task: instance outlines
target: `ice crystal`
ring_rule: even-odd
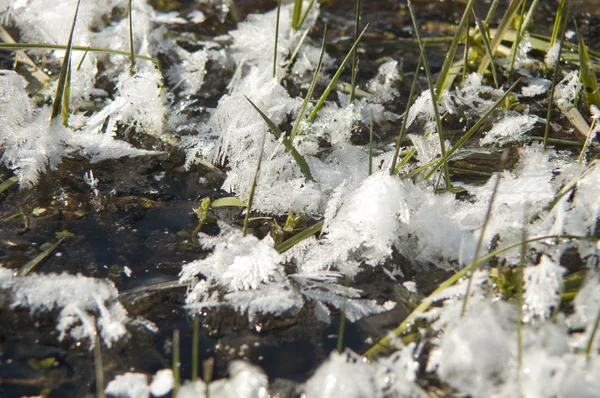
[[[25,277],[12,277],[0,281],[0,287],[12,291],[11,307],[28,308],[33,315],[43,312],[55,310],[59,311],[57,328],[60,333],[59,340],[63,340],[67,336],[79,341],[83,340],[89,342],[90,348],[94,346],[94,338],[98,332],[107,347],[124,337],[128,333],[124,325],[130,320],[126,311],[117,299],[117,291],[112,283],[79,275],[75,276],[66,274],[60,275],[53,274],[45,275],[32,274]]]

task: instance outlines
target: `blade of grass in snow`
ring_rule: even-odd
[[[492,40],[490,44],[490,48],[492,55],[495,53],[503,38],[506,33],[509,29],[516,14],[518,10],[522,0],[512,0],[500,23]],[[490,65],[492,59],[486,54],[483,58],[479,66],[478,70],[478,74],[482,76]]]
[[[69,62],[66,81],[65,86],[64,96],[62,104],[61,115],[63,125],[68,127],[68,121],[70,104],[71,82],[71,67]]]
[[[128,0],[128,12],[129,34],[130,56],[130,74],[133,75],[135,71],[135,63],[134,50],[133,33],[133,29],[132,6],[132,0]]]
[[[395,329],[386,336],[377,342],[365,352],[364,356],[369,359],[372,359],[378,355],[394,348],[392,342],[397,336],[401,336],[434,302],[433,298],[447,288],[451,286],[474,270],[479,265],[505,252],[523,245],[546,240],[581,240],[590,241],[595,243],[599,240],[594,237],[590,237],[571,235],[545,235],[512,244],[499,248],[476,260],[467,266],[458,271],[445,281],[439,285],[437,289],[421,302],[405,320]]]
[[[476,0],[469,0],[466,7],[459,24],[453,40],[447,53],[441,70],[436,83],[436,88],[438,95],[438,99],[440,98],[443,92],[449,85],[447,82],[448,74],[453,63],[455,56],[461,38],[465,33],[468,41],[469,32],[468,34],[468,27],[469,15],[474,5]]]
[[[307,17],[315,2],[315,0],[311,0],[301,18],[298,25],[298,29],[300,29],[303,25]]]
[[[299,26],[300,18],[302,14],[302,4],[303,0],[295,0],[293,12],[292,17],[292,21],[291,25],[293,30],[298,30]]]
[[[480,19],[477,14],[477,6],[472,11],[477,25],[481,35],[485,50],[486,50],[486,54],[489,58],[491,67],[492,74],[495,86],[497,88],[499,87],[496,64],[495,63],[492,50],[488,38],[488,34],[486,29],[483,25]]]
[[[412,147],[404,157],[397,165],[393,171],[392,175],[396,175],[400,172],[400,168],[406,164],[413,157],[416,152],[416,148]]]
[[[298,114],[290,135],[290,142],[293,142],[294,139],[299,132],[308,105],[312,96],[315,87],[319,77],[322,66],[322,62],[325,51],[325,40],[327,28],[327,24],[325,22],[322,44],[320,52],[319,60],[311,84]]]
[[[206,388],[205,393],[206,398],[210,398],[210,391],[209,386],[212,381],[213,377],[214,365],[214,357],[211,357],[204,361],[203,362],[203,380],[205,384]]]
[[[372,175],[373,165],[373,112],[371,108],[370,115],[370,127],[369,132],[370,130],[369,139],[369,155],[368,174],[369,176]]]
[[[260,171],[261,164],[264,152],[264,148],[266,137],[266,133],[264,133],[261,145],[261,149],[259,155],[256,167],[254,176],[252,181],[248,199],[245,218],[243,226],[242,235],[245,237],[247,233],[249,218],[251,211],[256,187]]]
[[[555,18],[551,37],[550,42],[550,48],[555,44],[558,37],[561,25],[561,21],[566,20],[566,16],[564,15],[565,11],[566,4],[566,0],[560,0],[560,1]],[[563,36],[561,35],[561,41]]]
[[[523,285],[524,283],[523,278],[526,261],[527,247],[526,240],[527,242],[527,216],[525,212],[523,219],[522,234],[522,242],[524,242],[521,246],[520,259],[517,276],[517,309],[518,313],[517,318],[517,362],[519,373],[522,367],[523,339],[522,341],[523,318],[523,310],[524,300],[523,296],[524,292]]]
[[[544,149],[547,149],[551,123],[552,117],[552,108],[554,101],[554,97],[556,86],[558,82],[558,78],[560,69],[560,61],[563,48],[564,39],[564,35],[568,21],[565,14],[560,32],[561,32],[560,41],[557,59],[555,63],[554,68],[552,83],[550,92],[550,96],[548,100],[548,105],[546,119],[546,123],[544,135]]]
[[[215,208],[222,207],[246,207],[247,203],[243,202],[239,198],[235,197],[227,197],[223,198],[220,198],[215,200],[211,203],[211,207]]]
[[[394,175],[397,174],[396,167],[396,163],[398,156],[402,140],[405,134],[409,111],[415,96],[416,87],[420,71],[421,65],[422,57],[420,56],[418,61],[410,91],[403,118],[400,131],[398,137],[395,150],[390,169],[390,174]]]
[[[280,16],[281,4],[281,0],[278,0],[278,2],[276,16],[275,40],[274,45],[273,66],[272,75],[274,79],[276,76],[277,56],[278,42],[279,32]]]
[[[39,254],[20,268],[17,273],[17,276],[22,277],[27,275],[41,264],[62,244],[67,237],[63,237],[59,239],[56,243],[43,252]]]
[[[480,118],[461,138],[452,148],[448,150],[446,162],[457,150],[461,148],[464,144],[483,124],[491,115],[495,110],[499,106],[504,103],[504,102],[507,97],[517,85],[521,81],[518,79],[491,108],[486,111],[486,113],[480,117]],[[443,163],[445,159],[439,159],[441,160],[434,159],[437,163],[430,172],[426,175],[425,179],[429,179]]]
[[[88,46],[88,50],[85,51],[76,68],[76,71],[79,71],[86,57],[89,52],[89,48]],[[72,49],[73,51],[73,48]]]
[[[277,245],[275,248],[279,253],[283,253],[302,241],[318,233],[322,230],[324,224],[324,220],[321,220],[310,227],[297,234],[285,241]]]
[[[78,0],[76,7],[70,32],[64,55],[60,73],[58,81],[56,94],[52,106],[51,120],[53,120],[60,116],[62,112],[62,105],[67,79],[68,72],[70,68],[71,54],[72,43],[78,12],[81,0]]]
[[[493,1],[488,12],[486,16],[485,23],[488,27],[491,23],[492,19],[499,4],[499,0],[493,0]]]
[[[348,299],[348,294],[349,278],[346,278],[345,282],[346,292],[342,306],[340,316],[340,322],[338,330],[337,342],[336,347],[338,353],[342,353],[346,319],[346,311]]]
[[[37,43],[0,43],[0,50],[6,49],[25,50],[66,50],[68,46],[64,45],[49,44]],[[82,51],[125,56],[130,56],[129,52],[117,50],[95,47],[71,46],[71,51]],[[149,61],[157,65],[160,71],[160,63],[158,60],[151,57],[135,54],[134,57],[142,60]]]
[[[513,42],[512,47],[511,59],[509,69],[509,75],[508,80],[512,79],[512,77],[514,70],[514,66],[516,58],[520,44],[523,30],[523,26],[525,15],[525,9],[527,0],[522,0],[522,6],[519,21],[516,40]]]
[[[597,119],[593,119],[593,120],[581,150],[579,155],[578,157],[578,161],[579,165],[584,163],[585,154],[590,141],[592,136],[593,136],[593,131],[597,123]]]
[[[356,77],[358,70],[357,71],[358,65],[358,54],[356,46],[353,51],[352,59],[351,84],[352,87],[350,95],[349,103],[353,103],[355,98],[356,81]],[[360,19],[361,5],[361,1],[357,0],[356,3],[355,28],[354,35],[354,41],[356,42],[358,38],[359,33]]]
[[[179,393],[180,384],[180,369],[181,365],[180,358],[180,332],[178,328],[173,331],[172,350],[172,364],[173,380],[173,384],[172,397],[177,398]]]
[[[0,194],[17,185],[18,183],[18,177],[14,176],[12,177],[11,177],[0,184]]]
[[[361,33],[344,59],[322,95],[312,111],[307,120],[308,123],[312,123],[316,117],[319,111],[323,105],[331,91],[335,85],[344,68],[358,44],[363,35],[368,27],[368,23]]]
[[[420,48],[424,66],[428,83],[432,100],[432,105],[440,142],[440,147],[443,160],[443,168],[445,187],[447,191],[451,190],[451,184],[448,166],[446,158],[446,152],[444,136],[441,120],[438,107],[438,97],[432,79],[425,47],[422,41],[417,20],[411,0],[407,0],[408,7],[415,32]]]
[[[272,122],[268,116],[261,111],[250,99],[246,97],[246,98],[263,119],[267,124],[275,136],[280,139],[285,148],[289,152],[300,167],[303,174],[310,181],[314,181],[308,165],[306,161],[302,156],[295,148],[290,140],[286,137],[283,134],[277,126]]]
[[[533,0],[528,11],[523,24],[523,31],[528,31],[531,23],[533,20],[533,16],[537,8],[537,6],[539,2],[539,0]]]
[[[481,232],[475,252],[474,261],[477,261],[481,253],[483,246],[485,235],[485,233],[491,218],[493,207],[500,183],[503,169],[508,156],[508,152],[504,151],[501,158],[499,170],[497,176],[488,205],[484,222],[482,226]],[[466,311],[466,310],[475,272],[477,268],[474,268],[469,276],[466,293],[465,294],[460,316],[463,317]]]
[[[199,335],[200,321],[199,317],[197,313],[194,314],[193,323],[192,350],[192,382],[196,381],[198,376],[199,354]]]
[[[97,333],[94,336],[94,346],[93,350],[94,362],[95,374],[96,394],[96,398],[105,398],[104,389],[104,379],[103,364],[101,350],[101,342],[99,337]]]
[[[587,358],[589,359],[592,352],[592,350],[597,332],[600,327],[600,307],[599,307],[593,327],[587,344],[586,347],[585,353]]]
[[[590,67],[591,63],[587,48],[580,30],[576,24],[576,28],[579,44],[580,74],[580,78],[583,84],[585,96],[587,102],[587,106],[593,105],[600,108],[600,93],[595,73]]]
[[[465,34],[465,40],[463,58],[462,76],[462,80],[461,81],[465,82],[468,72],[468,62],[470,43],[470,24],[469,17],[467,14],[467,20]]]

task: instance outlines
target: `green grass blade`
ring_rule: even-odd
[[[491,69],[494,82],[496,88],[500,87],[499,86],[497,74],[497,70],[490,44],[488,38],[487,30],[486,30],[477,14],[476,9],[473,9],[473,13],[474,17],[482,38],[486,52],[486,54],[490,61]]]
[[[527,0],[523,0],[522,5],[516,39],[512,44],[511,59],[509,69],[509,81],[512,77],[516,58],[520,44],[521,39],[522,35],[525,15],[525,9]]]
[[[62,105],[61,114],[62,121],[63,125],[68,127],[68,121],[70,104],[71,82],[71,69],[70,64],[68,68],[66,83],[65,84],[65,88]]]
[[[180,372],[181,367],[180,356],[180,332],[178,328],[173,331],[172,348],[172,364],[173,380],[173,384],[172,397],[177,398],[178,396],[181,383]]]
[[[504,94],[495,104],[491,107],[486,112],[461,138],[447,153],[447,157],[446,162],[457,150],[461,148],[464,144],[483,124],[491,115],[495,110],[499,106],[504,103],[504,102],[507,97],[521,80],[519,78]],[[445,159],[440,159],[435,165],[431,171],[426,175],[425,179],[429,179],[442,164]]]
[[[71,57],[71,51],[74,32],[79,8],[81,0],[78,0],[76,7],[70,32],[62,64],[57,86],[57,89],[52,107],[51,119],[53,120],[60,116],[62,112],[62,104],[70,65]]]
[[[295,0],[294,5],[294,7],[292,17],[292,21],[291,25],[293,30],[298,30],[299,26],[300,19],[302,12],[302,4],[303,0]]]
[[[278,43],[279,32],[280,16],[281,4],[281,0],[278,0],[277,10],[276,15],[276,19],[275,40],[274,44],[273,65],[272,75],[274,79],[276,76],[277,57]]]
[[[128,11],[129,33],[130,55],[130,74],[133,75],[135,71],[135,61],[134,52],[133,29],[132,6],[132,0],[128,0]]]
[[[26,276],[32,271],[44,262],[64,241],[67,238],[63,236],[63,237],[59,239],[56,243],[43,252],[39,254],[34,258],[21,267],[17,272],[17,276],[22,277]]]
[[[199,334],[200,322],[199,315],[195,312],[193,319],[193,324],[192,347],[192,382],[196,381],[198,377],[199,361]]]
[[[491,23],[492,19],[499,4],[499,0],[493,0],[487,15],[486,16],[485,23],[488,27]]]
[[[548,100],[548,105],[546,117],[546,123],[544,135],[544,149],[547,149],[552,117],[552,107],[554,103],[554,98],[556,86],[558,83],[558,79],[560,68],[560,64],[561,56],[563,48],[564,41],[564,33],[569,20],[565,17],[562,24],[558,56],[554,66],[552,84],[550,92],[550,96]]]
[[[400,130],[396,144],[396,146],[390,169],[390,174],[395,176],[398,172],[396,170],[396,164],[399,153],[401,142],[404,137],[406,130],[409,111],[415,96],[416,87],[420,71],[421,65],[422,57],[420,56],[418,61],[410,91]]]
[[[539,0],[533,0],[528,11],[523,25],[523,29],[524,31],[528,31],[531,23],[533,20],[533,16],[537,8],[537,6],[539,2]]]
[[[370,130],[369,139],[369,155],[368,172],[368,176],[372,175],[373,167],[373,112],[371,108],[370,115],[370,127],[369,132]]]
[[[309,103],[311,99],[319,77],[322,66],[322,61],[324,56],[325,50],[325,41],[327,28],[327,24],[325,24],[322,43],[319,59],[311,84],[304,100],[302,104],[299,112],[291,132],[290,137],[290,142],[292,142],[296,136],[300,131],[300,127],[307,109]]]
[[[322,230],[324,224],[324,220],[321,220],[310,227],[297,234],[285,241],[277,245],[275,248],[279,253],[283,253],[302,241],[318,233]]]
[[[363,30],[342,62],[340,66],[328,85],[317,103],[311,113],[307,119],[308,123],[312,123],[316,117],[319,111],[323,105],[331,91],[335,85],[345,66],[351,57],[354,50],[357,46],[360,40],[367,29],[368,24]]]
[[[591,62],[588,50],[580,30],[576,25],[576,28],[579,45],[580,75],[582,83],[583,83],[584,91],[588,107],[594,105],[600,108],[600,94],[598,84],[595,73],[591,67]]]
[[[311,0],[306,10],[302,16],[300,20],[298,25],[298,29],[302,29],[301,28],[303,25],[313,6],[315,2],[315,0]]]
[[[62,45],[39,43],[0,43],[0,49],[29,50],[67,50],[67,45]],[[129,56],[131,54],[125,51],[109,49],[97,47],[71,46],[71,51],[78,51],[91,52],[115,55]],[[160,69],[160,63],[158,60],[151,57],[135,54],[134,58],[152,62]]]
[[[585,353],[587,358],[589,359],[592,352],[592,349],[594,344],[595,338],[600,326],[600,308],[599,306],[598,310],[592,330],[587,344],[586,347]]]
[[[352,85],[350,96],[349,103],[353,103],[355,98],[356,82],[356,77],[358,70],[358,55],[357,48],[354,48],[352,58],[352,64],[351,87]],[[361,6],[361,1],[357,0],[356,3],[355,28],[354,35],[354,41],[356,41],[359,35],[360,18]]]
[[[564,15],[566,6],[566,0],[561,0],[558,7],[554,22],[550,43],[550,48],[555,44],[559,34],[562,20],[566,19]]]
[[[504,151],[501,158],[499,170],[489,202],[481,232],[476,249],[474,260],[475,263],[480,256],[486,232],[490,219],[491,219],[493,207],[500,183],[505,163],[508,157],[508,152]],[[465,294],[460,316],[463,317],[466,311],[468,301],[470,294],[475,272],[477,268],[474,268],[470,274]]]
[[[104,387],[104,374],[102,357],[101,350],[101,342],[98,333],[94,333],[94,344],[93,351],[95,374],[96,393],[95,398],[105,398]]]
[[[407,153],[402,160],[397,165],[393,170],[392,175],[396,175],[400,172],[400,168],[406,164],[414,155],[416,152],[416,148],[412,147]]]
[[[295,148],[292,143],[288,138],[284,136],[280,129],[272,122],[270,118],[259,109],[250,99],[246,97],[246,98],[263,119],[267,124],[275,136],[280,139],[285,148],[289,152],[300,167],[302,172],[306,178],[310,181],[314,180],[310,171],[310,169],[306,161],[302,156]]]
[[[18,184],[18,177],[14,176],[9,178],[0,184],[0,194]]]
[[[522,367],[523,345],[522,331],[523,327],[523,311],[524,301],[523,297],[524,293],[524,281],[523,279],[526,262],[527,246],[526,240],[527,242],[527,217],[525,213],[523,221],[522,236],[522,242],[524,242],[521,247],[520,258],[517,276],[517,305],[518,309],[517,324],[517,360],[518,370],[520,371]]]
[[[211,203],[211,207],[215,208],[224,207],[246,207],[247,203],[243,202],[239,198],[235,197],[226,197],[224,198],[216,199]]]
[[[260,152],[256,167],[254,176],[252,181],[246,208],[246,213],[242,233],[244,237],[246,236],[248,227],[249,219],[251,211],[254,198],[255,190],[260,172],[260,169],[264,152],[264,149],[266,137],[266,133],[264,132]]]
[[[518,10],[522,0],[512,0],[500,23],[492,40],[490,44],[490,48],[492,55],[495,53],[503,38],[507,31],[509,30],[513,20]],[[478,69],[478,74],[483,75],[489,66],[491,62],[491,58],[486,54],[483,58]]]
[[[476,0],[469,0],[458,26],[457,31],[453,40],[447,53],[441,70],[436,83],[436,87],[439,98],[447,86],[447,82],[448,74],[453,63],[458,46],[462,36],[465,32],[468,39],[468,25],[469,15],[474,5]]]
[[[438,107],[438,97],[433,82],[425,47],[422,41],[419,29],[419,27],[411,0],[408,0],[407,2],[416,36],[421,50],[421,54],[432,99],[432,105],[437,129],[440,142],[440,146],[443,162],[443,169],[445,186],[447,191],[451,190],[451,185],[449,171],[447,161],[444,135]]]
[[[470,37],[470,33],[469,35],[470,26],[469,28],[470,23],[468,19],[467,20],[467,26],[466,30],[465,41],[463,57],[462,78],[461,82],[462,81],[465,81],[468,73],[469,59]]]

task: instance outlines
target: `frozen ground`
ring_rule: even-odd
[[[418,274],[424,265],[457,272],[496,250],[497,254],[447,288],[424,300],[430,305],[413,314],[404,339],[394,336],[388,339],[386,355],[368,360],[349,350],[331,353],[306,382],[282,395],[317,397],[426,397],[432,394],[483,397],[600,397],[600,332],[594,335],[600,314],[600,275],[598,270],[600,199],[597,154],[598,108],[585,104],[578,69],[567,64],[555,90],[555,101],[561,109],[578,106],[589,131],[577,132],[565,117],[555,117],[553,126],[563,140],[579,141],[585,133],[592,138],[582,153],[532,141],[532,133],[544,128],[551,76],[539,71],[544,55],[528,53],[526,36],[517,66],[521,81],[512,95],[513,106],[499,107],[454,159],[463,160],[475,154],[497,154],[510,147],[510,165],[498,172],[498,157],[484,179],[470,180],[453,175],[454,192],[443,192],[440,170],[429,179],[423,177],[438,157],[505,95],[508,84],[497,88],[474,72],[441,95],[439,112],[455,134],[440,144],[430,92],[423,83],[407,116],[408,139],[401,142],[400,160],[413,151],[414,157],[390,176],[402,111],[394,103],[410,84],[411,72],[395,59],[380,63],[378,72],[362,88],[368,93],[351,103],[346,92],[332,93],[311,122],[301,119],[299,136],[288,138],[310,169],[313,179],[307,178],[284,140],[275,136],[249,99],[288,135],[296,121],[319,60],[318,41],[308,39],[321,25],[319,3],[314,4],[300,29],[292,29],[293,3],[281,6],[276,65],[273,69],[276,10],[249,15],[226,34],[193,43],[175,40],[170,32],[227,17],[226,3],[200,0],[192,9],[158,12],[144,0],[132,1],[134,53],[163,61],[161,71],[147,59],[137,59],[132,75],[128,55],[73,51],[68,126],[49,118],[56,82],[35,95],[28,90],[28,80],[13,70],[0,70],[0,148],[6,177],[16,176],[21,190],[33,189],[47,171],[62,169],[65,159],[85,158],[91,171],[95,163],[114,158],[160,155],[182,147],[185,151],[185,169],[220,166],[225,172],[220,189],[247,203],[259,161],[260,170],[253,198],[252,215],[269,218],[289,214],[323,222],[322,229],[283,253],[273,234],[241,232],[240,223],[218,220],[194,237],[206,254],[182,265],[178,283],[187,288],[183,305],[191,316],[233,310],[252,325],[266,318],[287,319],[309,309],[316,320],[328,325],[341,311],[349,322],[393,310],[399,303],[392,298],[372,298],[352,284],[358,274],[382,268],[392,283],[421,291],[405,274]],[[122,339],[135,340],[135,326],[157,334],[161,326],[130,314],[118,300],[119,292],[110,280],[63,273],[18,275],[0,259],[0,283],[3,311],[29,310],[34,318],[47,311],[54,315],[58,340],[76,341],[92,351],[97,334],[108,351]],[[7,25],[18,28],[23,43],[65,44],[77,1],[25,0],[0,3]],[[126,0],[82,2],[74,34],[74,45],[129,51],[129,24]],[[209,383],[185,381],[177,392],[179,397],[260,397],[269,395],[269,379],[260,366],[242,361],[229,362],[229,376]],[[153,375],[131,371],[107,381],[105,394],[120,397],[166,396],[174,387],[173,371],[164,368]],[[217,73],[231,73],[231,78],[213,106],[197,106]],[[371,157],[368,144],[356,144],[357,128],[368,126],[371,118],[381,131]],[[316,94],[318,98],[342,60],[326,54]],[[97,211],[102,205],[97,179],[89,172],[84,178]],[[64,50],[44,53],[53,69],[61,64]],[[575,292],[568,290],[566,280],[573,275],[584,275]],[[208,18],[200,10],[220,11]],[[191,117],[188,106],[202,116]]]

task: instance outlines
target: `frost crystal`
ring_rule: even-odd
[[[552,310],[559,302],[559,295],[562,284],[562,276],[566,271],[564,268],[557,264],[548,257],[543,255],[538,265],[534,267],[529,267],[525,268],[524,283],[525,292],[524,297],[524,321],[529,322],[536,317],[543,319],[548,318],[551,314]]]
[[[117,299],[117,291],[112,283],[79,275],[75,276],[66,274],[60,275],[53,274],[45,275],[37,275],[33,274],[25,277],[15,277],[5,280],[0,280],[0,288],[11,290],[13,295],[11,305],[13,307],[29,308],[33,316],[40,312],[59,310],[57,330],[61,332],[58,339],[63,340],[67,335],[77,340],[88,340],[91,349],[94,345],[94,337],[98,331],[107,348],[127,334],[125,326],[129,319],[126,311]]]

